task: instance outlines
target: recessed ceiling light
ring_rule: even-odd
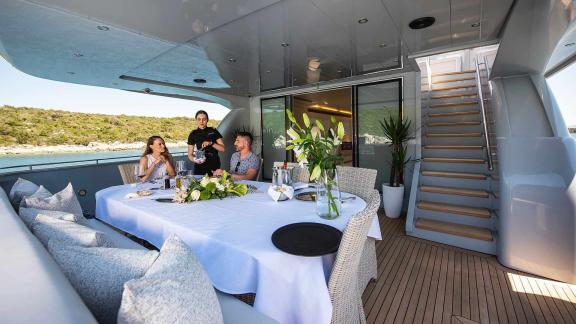
[[[237,60],[234,58],[230,58],[227,60],[231,63],[235,63]]]
[[[435,23],[435,18],[433,17],[422,17],[415,19],[409,23],[409,27],[412,29],[423,29],[428,27]]]
[[[473,29],[474,28],[480,27],[481,23],[479,22],[477,22],[470,25]]]
[[[83,57],[84,55],[80,53],[75,53],[73,54],[74,56],[80,58],[78,57]]]
[[[273,71],[269,70],[266,70],[265,73],[271,73]]]
[[[289,47],[290,45],[290,44],[285,42],[280,44],[282,45],[280,46],[285,47]]]
[[[342,70],[337,70],[337,73],[342,73]]]
[[[570,42],[572,43],[567,43],[563,45],[566,47],[570,47],[576,45],[576,43],[574,42]]]
[[[358,21],[359,24],[364,24],[368,22],[368,19],[366,18],[360,18]]]
[[[98,28],[96,29],[103,31],[109,31],[110,28],[106,26],[101,25],[96,27]]]
[[[378,44],[379,49],[380,48],[383,48],[388,46],[389,45],[385,43],[382,43]]]
[[[206,83],[206,80],[205,79],[201,79],[200,78],[192,80],[196,83],[202,84]]]

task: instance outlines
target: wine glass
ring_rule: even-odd
[[[134,167],[134,177],[137,188],[142,182],[142,179],[145,175],[144,171],[141,167],[140,164],[135,164]]]
[[[185,174],[186,169],[185,168],[185,161],[181,160],[177,160],[179,161],[176,161],[176,171],[177,175],[182,176],[186,175]]]

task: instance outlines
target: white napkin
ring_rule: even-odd
[[[133,192],[129,193],[124,197],[127,199],[136,198],[141,197],[137,194],[139,193]]]
[[[268,191],[268,195],[275,201],[277,201],[285,196],[289,199],[292,199],[294,193],[294,189],[290,186],[284,185],[284,184],[281,186],[275,186],[273,185],[269,186]],[[277,189],[281,187],[280,191]]]

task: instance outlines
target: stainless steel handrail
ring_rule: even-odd
[[[77,163],[87,163],[85,165],[100,165],[100,162],[108,162],[113,163],[112,159],[113,160],[119,160],[136,158],[140,158],[142,155],[129,155],[127,156],[123,156],[107,158],[80,160],[68,161],[54,162],[31,164],[19,165],[0,167],[0,170],[13,169],[22,168],[26,168],[29,170],[34,170],[34,167],[56,165],[63,165]],[[186,156],[188,152],[176,152],[171,154],[173,156]]]
[[[487,150],[486,150],[488,158],[488,168],[491,172],[493,170],[492,151],[490,137],[488,132],[488,128],[486,114],[484,98],[481,79],[480,74],[480,69],[478,61],[475,58],[476,76],[476,80],[479,99],[481,108],[483,124],[485,140],[486,140],[486,146]]]

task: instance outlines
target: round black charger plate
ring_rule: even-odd
[[[173,202],[172,198],[158,198],[154,200],[161,203],[171,203]]]
[[[335,228],[324,224],[307,222],[286,225],[278,229],[273,233],[271,238],[274,245],[279,249],[287,253],[302,256],[319,256],[332,253],[337,252],[342,236],[342,232]]]

